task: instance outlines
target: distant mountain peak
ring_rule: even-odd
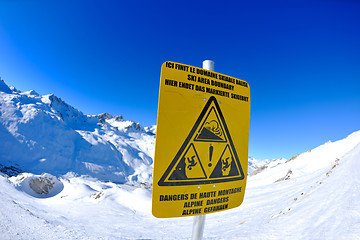
[[[103,113],[95,116],[96,117],[101,121],[99,122],[103,123],[107,120],[114,119],[115,121],[122,122],[124,121],[124,119],[122,115],[114,116],[110,115],[112,114],[107,113]]]
[[[34,90],[30,90],[28,91],[19,93],[22,95],[38,96],[41,96]],[[15,88],[14,88],[15,90],[17,89]],[[17,90],[16,93],[18,92]],[[14,90],[13,92],[15,92]]]
[[[0,92],[2,92],[10,94],[12,93],[12,91],[9,87],[4,81],[4,80],[1,79],[1,76],[0,79]]]
[[[13,86],[9,86],[9,88],[10,88],[12,92],[17,93],[21,93],[21,91],[20,91]]]

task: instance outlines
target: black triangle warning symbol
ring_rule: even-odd
[[[185,141],[164,173],[158,183],[159,186],[174,186],[187,185],[208,184],[241,180],[245,177],[237,154],[224,118],[216,98],[212,95],[207,102]]]

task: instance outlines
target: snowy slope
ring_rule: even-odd
[[[0,167],[14,167],[22,171],[39,174],[46,172],[59,176],[64,174],[81,175],[88,175],[105,181],[126,182],[137,184],[143,183],[149,185],[152,180],[152,168],[155,136],[154,129],[150,127],[145,129],[132,121],[126,121],[120,116],[112,116],[108,114],[103,114],[96,116],[88,116],[68,104],[53,94],[42,96],[33,91],[21,92],[12,87],[9,87],[0,79]]]
[[[344,139],[333,143],[327,143],[290,160],[276,160],[269,162],[262,171],[254,175],[249,176],[244,201],[240,207],[226,211],[207,215],[204,235],[205,239],[360,239],[360,130]],[[30,190],[29,183],[35,179],[51,178],[51,175],[36,176],[31,174],[22,174],[16,177],[0,176],[0,230],[3,239],[190,239],[193,217],[165,219],[156,219],[151,214],[151,189],[100,181],[82,177],[62,177],[57,183],[53,178],[54,189],[39,197]]]
[[[41,96],[34,91],[21,92],[0,81],[0,170],[14,176],[10,177],[0,172],[0,239],[191,239],[192,217],[165,219],[156,219],[151,214],[151,178],[156,126],[144,128],[133,121],[125,121],[122,117],[106,114],[86,116],[54,95]],[[249,157],[249,176],[243,204],[235,209],[207,215],[204,235],[204,239],[360,239],[360,130],[339,141],[326,143],[310,151],[298,155],[290,159],[281,159],[261,161]],[[25,172],[16,176],[19,171]]]

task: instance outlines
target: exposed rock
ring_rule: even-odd
[[[53,177],[49,177],[45,176],[42,175],[41,177],[35,178],[30,179],[29,184],[30,188],[35,192],[38,194],[48,194],[51,189],[52,189],[54,185],[53,181]]]
[[[285,176],[284,177],[277,180],[274,182],[281,182],[279,181],[289,180],[291,175],[293,174],[291,169],[289,169],[289,170]]]

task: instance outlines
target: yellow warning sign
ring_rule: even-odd
[[[155,149],[153,183],[153,215],[157,217],[176,217],[197,215],[211,213],[236,207],[240,205],[244,197],[246,182],[249,126],[250,114],[250,91],[247,82],[222,74],[200,68],[173,62],[165,62],[162,67],[160,86],[157,129]]]

